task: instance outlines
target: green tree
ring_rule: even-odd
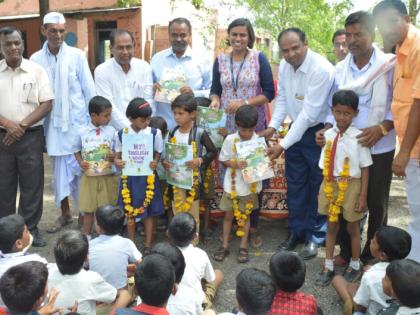
[[[324,0],[308,0],[304,1],[296,0],[268,0],[264,1],[256,0],[239,0],[237,1],[248,6],[255,18],[254,26],[267,31],[272,34],[273,39],[276,39],[281,30],[290,27],[297,27],[302,29],[306,34],[311,48],[329,58],[333,58],[331,38],[335,30],[343,27],[343,21],[346,13],[352,5],[350,0],[335,1],[334,3],[329,3]]]
[[[417,0],[409,0],[408,6],[409,10],[409,14],[411,18],[412,23],[415,25],[417,24],[417,16],[420,10],[420,2],[419,4]]]

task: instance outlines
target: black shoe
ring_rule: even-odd
[[[278,250],[282,251],[283,250],[288,251],[292,250],[298,245],[299,241],[299,240],[296,234],[294,233],[290,233],[287,239],[282,242],[278,247]]]
[[[360,279],[360,278],[362,275],[362,269],[360,266],[358,271],[350,267],[350,266],[344,271],[343,276],[347,282],[351,283],[355,282]]]
[[[333,273],[335,272],[328,269],[323,269],[319,274],[318,278],[315,281],[316,286],[324,287],[328,286],[331,282],[331,281],[335,274]]]
[[[36,228],[30,231],[32,236],[33,236],[32,246],[37,247],[44,247],[46,246],[46,242],[45,241],[42,237],[40,232],[39,232],[38,228]]]
[[[308,260],[317,256],[318,252],[318,246],[316,243],[312,242],[307,242],[300,252],[299,255],[302,259],[307,260]]]

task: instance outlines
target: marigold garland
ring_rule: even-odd
[[[251,195],[248,199],[245,205],[245,209],[239,209],[239,202],[237,197],[236,186],[236,169],[232,168],[231,171],[231,189],[230,198],[232,202],[233,213],[238,225],[238,228],[235,234],[239,237],[243,237],[245,234],[244,229],[246,224],[249,219],[249,216],[252,212],[254,205],[254,195],[257,191],[257,183],[250,184]],[[236,156],[236,144],[239,140],[238,138],[234,138],[233,152]],[[237,161],[236,157],[232,159],[233,162]]]
[[[343,165],[343,169],[338,179],[337,178],[338,192],[337,197],[334,201],[334,196],[333,181],[330,180],[330,176],[329,172],[330,166],[332,145],[332,141],[330,139],[326,144],[324,155],[324,160],[323,162],[324,166],[323,173],[325,184],[324,191],[326,198],[329,202],[329,214],[328,214],[330,222],[338,222],[338,217],[341,212],[341,207],[345,199],[345,192],[348,186],[348,181],[350,177],[350,171],[349,160],[347,156],[345,159]]]
[[[155,181],[155,177],[154,173],[148,176],[147,175],[146,184],[145,198],[141,207],[134,208],[131,203],[132,202],[131,193],[128,187],[128,176],[124,175],[121,176],[122,184],[121,194],[124,205],[124,209],[125,213],[128,218],[132,218],[137,216],[143,214],[145,210],[150,204],[153,199],[154,195]],[[124,133],[128,133],[128,128],[124,128]]]
[[[177,213],[182,212],[186,212],[190,211],[193,203],[197,195],[197,189],[199,186],[199,168],[197,167],[193,169],[193,184],[191,188],[188,193],[188,197],[182,194],[182,193],[176,186],[172,186],[174,198],[174,212]],[[197,146],[195,141],[191,142],[193,153],[193,158],[197,158]],[[170,140],[170,143],[176,144],[176,137],[172,137]]]
[[[207,195],[209,193],[210,181],[213,180],[214,180],[213,175],[213,163],[212,163],[206,168],[205,173],[203,180],[203,183],[204,191]]]

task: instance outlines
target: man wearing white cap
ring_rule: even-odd
[[[65,18],[60,12],[50,12],[44,16],[41,32],[47,39],[41,50],[34,53],[30,59],[46,69],[54,91],[55,97],[52,111],[45,123],[45,130],[47,149],[48,154],[52,157],[53,167],[53,184],[56,205],[61,207],[62,214],[48,231],[52,233],[58,231],[64,226],[70,223],[72,218],[69,205],[68,197],[72,195],[77,208],[79,182],[81,174],[81,169],[73,154],[77,150],[75,146],[77,137],[77,131],[83,126],[87,125],[89,121],[88,108],[88,102],[96,94],[94,82],[85,56],[81,50],[69,46],[64,42],[65,32]]]

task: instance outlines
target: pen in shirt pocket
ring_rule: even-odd
[[[303,101],[304,99],[304,95],[298,95],[296,92],[295,97],[295,99]]]

